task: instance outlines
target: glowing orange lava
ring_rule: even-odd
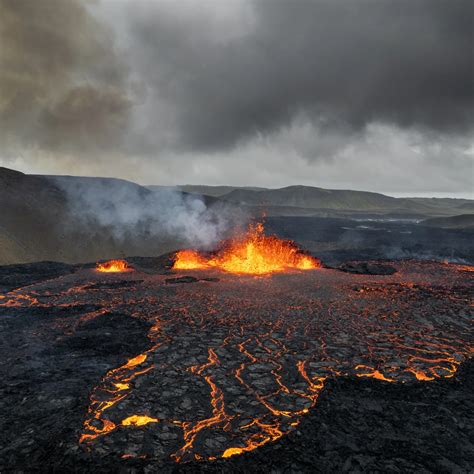
[[[155,423],[159,421],[158,419],[154,418],[144,415],[132,415],[132,416],[126,418],[126,419],[122,420],[121,424],[124,426],[143,426],[149,423]]]
[[[173,269],[182,270],[217,268],[231,273],[262,274],[281,272],[290,269],[308,270],[320,268],[321,264],[319,260],[301,252],[294,242],[280,239],[274,236],[265,236],[262,222],[249,226],[248,230],[244,236],[227,242],[215,256],[206,258],[194,250],[184,250],[177,252],[176,258]]]
[[[467,272],[474,272],[474,266],[468,265],[456,265],[457,270]]]
[[[100,272],[124,272],[131,271],[131,268],[125,260],[110,260],[103,263],[96,263],[96,270]]]

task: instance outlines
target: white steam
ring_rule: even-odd
[[[67,177],[53,177],[55,182],[67,195],[72,225],[90,229],[105,228],[116,240],[135,239],[149,239],[176,240],[177,246],[185,244],[190,246],[202,248],[212,248],[234,228],[242,224],[246,219],[245,215],[234,207],[217,201],[205,203],[202,196],[183,193],[173,188],[164,188],[153,191],[130,182],[116,179]]]

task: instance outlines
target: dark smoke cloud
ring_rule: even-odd
[[[0,0],[0,143],[3,153],[17,149],[31,148],[43,151],[72,153],[78,155],[88,152],[118,147],[122,133],[127,124],[131,103],[126,90],[127,70],[116,56],[111,33],[92,16],[89,9],[93,2],[74,0]]]
[[[26,172],[118,176],[149,184],[201,183],[268,186],[273,187],[297,184],[391,192],[472,192],[474,114],[473,109],[474,83],[472,58],[474,3],[470,0],[9,0],[0,0],[0,163]]]
[[[445,133],[464,133],[473,126],[473,73],[472,56],[474,3],[470,0],[360,0],[351,2],[338,0],[251,1],[253,24],[240,34],[228,38],[221,30],[212,31],[206,9],[201,16],[197,10],[192,19],[179,14],[166,2],[146,2],[132,14],[134,50],[139,51],[137,64],[150,88],[160,92],[160,97],[173,107],[181,143],[193,149],[214,150],[224,149],[258,133],[266,133],[287,125],[302,112],[319,128],[358,131],[375,122]]]

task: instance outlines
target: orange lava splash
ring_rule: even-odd
[[[187,270],[198,269],[202,269],[210,266],[210,260],[207,260],[196,251],[194,250],[182,250],[177,252],[175,261],[172,269],[183,269]]]
[[[231,273],[252,274],[265,274],[285,271],[291,269],[307,270],[320,268],[321,264],[318,259],[302,253],[294,242],[280,239],[275,236],[266,236],[262,222],[249,226],[248,230],[242,237],[227,242],[219,252],[208,259],[194,250],[184,250],[177,252],[173,269],[182,270],[217,268]]]
[[[96,263],[96,270],[100,272],[105,272],[109,273],[114,272],[124,272],[131,271],[131,268],[125,260],[115,259],[117,260],[110,260],[106,262],[102,263]]]

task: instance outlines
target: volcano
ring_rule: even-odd
[[[249,225],[247,232],[242,236],[223,243],[221,249],[213,255],[207,258],[194,250],[185,250],[177,252],[173,270],[190,270],[212,268],[214,267],[228,272],[235,273],[260,275],[286,271],[294,269],[301,270],[309,270],[318,268],[322,265],[319,260],[302,252],[293,241],[279,239],[275,236],[265,236],[263,223],[258,223]]]
[[[359,398],[361,387],[396,387],[401,398],[417,389],[432,394],[450,380],[457,383],[459,368],[473,355],[472,320],[472,267],[440,263],[388,262],[395,270],[391,275],[363,275],[316,266],[312,269],[288,269],[264,275],[230,271],[213,264],[189,271],[131,260],[126,266],[134,271],[103,273],[91,266],[69,268],[51,278],[1,293],[0,304],[6,342],[1,351],[4,369],[3,420],[8,428],[8,439],[3,439],[2,460],[18,469],[25,465],[24,453],[30,453],[29,463],[48,457],[49,469],[83,466],[85,471],[106,465],[111,470],[138,465],[162,472],[178,465],[196,470],[212,465],[230,468],[253,455],[252,467],[267,447],[294,446],[296,435],[305,441],[306,419],[318,420],[320,400],[330,400],[336,383],[355,383],[354,400]],[[423,450],[436,453],[430,460],[452,456],[427,442]],[[381,433],[379,460],[391,436],[390,429]],[[288,462],[293,463],[309,454],[292,453]],[[406,425],[398,436],[409,436]],[[379,412],[378,419],[383,420],[389,415]],[[422,428],[430,433],[428,419]],[[331,448],[320,448],[322,457]],[[458,463],[468,462],[460,453]],[[467,406],[466,400],[452,407]]]

